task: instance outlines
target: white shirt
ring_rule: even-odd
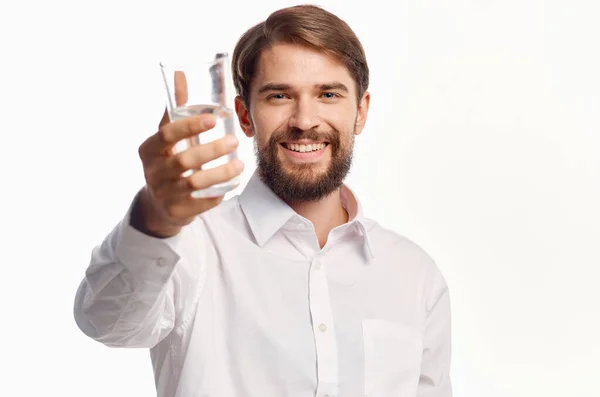
[[[346,185],[342,189],[342,202],[349,215],[349,222],[332,230],[324,248],[320,249],[312,223],[297,214],[266,187],[255,173],[241,194],[204,213],[173,238],[159,239],[142,234],[129,225],[130,207],[125,217],[93,252],[90,264],[75,298],[75,319],[81,331],[109,347],[150,347],[158,397],[450,397],[450,308],[448,291],[444,278],[430,257],[414,243],[364,217],[356,197]]]

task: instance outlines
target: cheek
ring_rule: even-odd
[[[337,109],[337,111],[329,113],[328,117],[324,119],[334,128],[338,131],[346,133],[352,133],[354,129],[357,118],[357,109],[344,106]]]
[[[279,130],[279,125],[278,121],[275,117],[271,115],[260,114],[252,120],[254,120],[254,130],[260,141],[263,142],[268,141],[273,132]]]
[[[278,128],[282,124],[286,123],[289,118],[289,113],[286,109],[286,106],[265,106],[257,105],[254,113],[253,117],[258,127],[270,130]]]

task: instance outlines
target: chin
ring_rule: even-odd
[[[282,169],[288,176],[292,176],[304,180],[309,180],[312,182],[316,182],[325,175],[328,169],[329,164],[326,165],[313,163],[295,164],[297,163],[282,162]]]

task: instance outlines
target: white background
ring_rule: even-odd
[[[348,21],[364,43],[371,69],[372,107],[364,134],[358,138],[355,166],[348,181],[361,198],[367,215],[422,245],[437,262],[450,285],[453,315],[453,374],[456,397],[600,397],[600,287],[600,96],[599,5],[598,1],[478,0],[370,2],[323,1],[319,3]],[[165,103],[158,65],[160,58],[184,50],[222,48],[230,53],[243,31],[292,1],[100,1],[3,1],[0,10],[0,64],[2,245],[0,317],[2,374],[0,396],[151,396],[155,394],[148,350],[111,350],[87,338],[76,327],[72,313],[74,295],[89,260],[90,252],[121,217],[144,180],[136,147],[155,130]],[[246,165],[244,184],[255,167],[251,140],[242,139],[240,154]]]

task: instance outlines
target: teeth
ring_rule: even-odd
[[[318,144],[311,144],[307,145],[293,144],[286,144],[286,148],[287,148],[293,151],[300,152],[307,152],[319,150],[323,149],[326,145],[325,143],[322,143]]]

